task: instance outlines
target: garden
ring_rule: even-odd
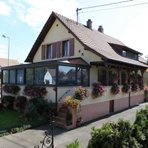
[[[47,92],[45,87],[35,86],[26,86],[24,89],[24,96],[21,96],[17,95],[20,89],[18,86],[12,85],[5,85],[2,90],[10,95],[4,95],[2,99],[2,103],[0,103],[0,137],[5,135],[13,133],[20,132],[27,129],[39,126],[39,125],[47,123],[47,122],[49,118],[49,114],[51,111],[51,104],[44,99],[43,98],[44,96]],[[28,98],[29,95],[29,100]]]

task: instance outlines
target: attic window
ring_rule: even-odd
[[[127,56],[127,52],[124,50],[123,49],[122,54],[125,58]]]

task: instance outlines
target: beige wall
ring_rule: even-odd
[[[97,61],[101,60],[101,58],[93,53],[87,50],[84,50],[84,48],[76,38],[70,33],[68,31],[57,19],[53,24],[51,28],[47,34],[44,40],[36,53],[36,55],[34,57],[33,62],[37,62],[41,61],[41,46],[44,44],[49,44],[54,42],[66,40],[72,38],[76,39],[74,41],[74,56],[72,57],[82,57],[85,61],[89,63],[91,61]]]
[[[144,84],[148,85],[148,69],[144,74],[143,76],[144,80]]]

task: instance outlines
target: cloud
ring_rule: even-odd
[[[7,56],[7,46],[3,44],[0,44],[0,57],[2,58],[6,58]]]
[[[0,1],[0,15],[10,15],[11,9],[12,8],[3,1]]]
[[[77,7],[78,4],[77,4],[76,0],[42,0],[42,3],[41,0],[23,0],[19,2],[15,0],[10,0],[10,3],[14,5],[13,6],[18,16],[22,21],[35,29],[41,28],[42,26],[48,18],[52,11],[54,11],[62,14],[68,17],[73,18],[75,17],[75,11]]]

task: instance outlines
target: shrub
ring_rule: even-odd
[[[70,144],[68,144],[67,143],[66,148],[80,148],[80,144],[77,138],[75,141]]]
[[[111,93],[115,95],[119,93],[120,91],[118,84],[114,83],[111,88]]]
[[[15,98],[14,96],[8,96],[10,95],[7,96],[3,96],[2,101],[3,105],[9,109],[13,109],[13,105]]]
[[[24,111],[26,106],[27,100],[28,99],[24,96],[17,96],[16,100],[17,106],[17,108],[18,106],[20,111]]]
[[[3,87],[3,91],[6,93],[14,94],[15,95],[20,91],[20,87],[16,85],[4,85]]]
[[[37,98],[39,97],[30,99],[27,105],[26,111],[25,114],[28,118],[32,118],[36,115],[43,115],[44,117],[48,117],[51,110],[50,106],[48,102],[42,98]]]
[[[96,128],[92,128],[91,136],[93,137],[89,140],[88,148],[127,148],[125,147],[134,148],[140,148],[140,146],[134,137],[131,136],[132,132],[132,127],[128,121],[119,120],[117,123],[109,122],[111,123],[106,123],[102,126],[103,127],[98,129]]]
[[[92,86],[92,97],[95,98],[96,98],[103,95],[104,91],[105,91],[104,86],[102,86],[100,82],[95,83],[97,82],[93,83]]]
[[[133,126],[133,135],[142,146],[143,148],[147,148],[148,144],[148,107],[147,105],[145,109],[141,109],[141,110],[137,112],[136,117],[136,119]]]

